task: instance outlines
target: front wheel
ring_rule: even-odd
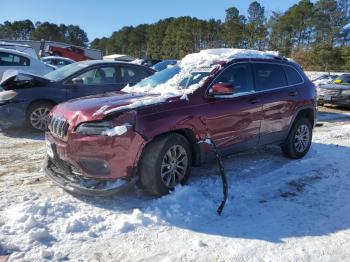
[[[282,149],[285,155],[290,158],[297,159],[304,157],[308,152],[310,148],[312,141],[312,125],[310,121],[306,118],[298,118],[294,123],[292,128],[286,140],[282,146]]]
[[[159,138],[147,145],[140,161],[139,171],[141,186],[149,193],[155,196],[159,196],[166,195],[178,185],[186,182],[190,174],[192,163],[191,151],[187,139],[181,135],[177,134],[171,134],[160,138]]]
[[[48,125],[49,119],[48,121],[48,116],[53,106],[52,104],[43,102],[44,103],[36,103],[30,106],[27,111],[27,123],[28,125],[32,130],[40,132],[45,131],[48,129]]]

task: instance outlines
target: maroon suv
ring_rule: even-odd
[[[316,117],[315,88],[298,64],[268,53],[230,49],[205,50],[205,51],[187,56],[178,64],[145,79],[135,86],[126,88],[121,92],[117,92],[74,100],[56,106],[52,111],[47,141],[48,160],[46,170],[49,177],[60,186],[69,191],[76,191],[94,195],[113,193],[137,181],[149,193],[159,196],[167,193],[177,185],[185,183],[189,176],[193,165],[199,165],[213,157],[211,146],[204,142],[209,138],[214,141],[221,154],[225,155],[269,144],[280,145],[285,155],[291,158],[301,158],[307,153],[311,145],[313,128]]]

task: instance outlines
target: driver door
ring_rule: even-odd
[[[212,97],[207,105],[203,119],[211,135],[219,149],[225,154],[244,150],[258,145],[262,113],[262,104],[257,98],[254,89],[254,84],[251,63],[238,63],[230,66],[221,73],[212,83],[211,87],[218,83],[224,83],[234,88],[234,94],[228,95],[216,95],[212,94]]]

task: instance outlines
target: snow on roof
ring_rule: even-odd
[[[189,54],[181,60],[180,65],[182,67],[207,67],[211,66],[215,63],[223,61],[226,62],[232,61],[233,59],[248,58],[259,58],[270,59],[279,55],[277,51],[261,51],[245,49],[239,49],[221,48],[219,49],[211,49],[203,50],[198,53]]]
[[[115,60],[132,61],[136,59],[137,58],[128,55],[122,54],[113,54],[111,55],[103,56],[103,60]]]
[[[181,99],[188,99],[187,95],[191,94],[201,87],[214,69],[220,66],[220,62],[228,62],[234,59],[247,58],[257,58],[270,59],[278,56],[278,52],[270,51],[262,51],[242,49],[236,49],[223,48],[219,49],[211,49],[203,50],[198,53],[189,54],[183,58],[179,64],[179,72],[167,81],[163,83],[153,86],[150,84],[145,86],[138,84],[134,86],[126,86],[122,91],[130,93],[140,93],[159,94],[159,96],[140,101],[136,101],[132,104],[117,108],[108,108],[102,107],[94,114],[107,114],[126,109],[132,109],[143,106],[167,101],[169,98],[176,97],[181,97]],[[208,72],[208,75],[200,79],[200,81],[194,84],[184,87],[180,83],[194,72],[202,72],[204,71]],[[161,75],[164,71],[156,73]]]

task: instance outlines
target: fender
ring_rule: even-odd
[[[294,114],[292,118],[291,122],[288,129],[288,133],[286,134],[289,134],[293,125],[294,122],[297,117],[301,111],[305,110],[306,109],[311,109],[313,113],[314,122],[313,125],[314,127],[317,121],[317,111],[313,105],[309,104],[298,108]]]

